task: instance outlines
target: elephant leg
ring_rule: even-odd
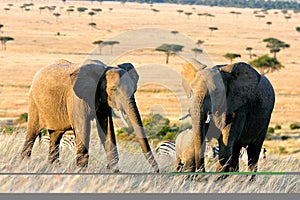
[[[110,107],[106,106],[105,110],[101,109],[101,114],[98,110],[97,112],[97,116],[100,126],[99,128],[97,125],[98,131],[98,133],[102,143],[105,149],[108,162],[107,168],[109,171],[118,172],[119,170],[117,165],[119,160],[116,142],[116,140],[113,123],[111,112],[112,112]],[[98,129],[101,127],[101,130]]]
[[[234,172],[239,171],[239,159],[241,147],[240,145],[235,145],[233,149],[231,159],[230,161],[229,172]]]
[[[239,153],[240,152],[236,150],[241,147],[234,149],[236,144],[235,145],[236,140],[240,137],[243,131],[247,116],[245,109],[244,108],[234,113],[228,114],[226,117],[227,125],[223,128],[222,133],[219,139],[219,144],[220,148],[219,155],[219,160],[217,168],[217,171],[229,172],[231,165],[230,167],[231,162],[235,163],[237,161],[231,161],[233,158],[233,156],[235,160],[237,155],[238,158]]]
[[[183,163],[184,163],[183,166],[183,170],[181,171],[186,172],[195,172],[196,170],[196,166],[195,159],[193,158],[188,158],[190,159],[186,159]]]
[[[219,140],[219,153],[218,158],[217,167],[216,171],[219,172],[228,172],[229,170],[229,165],[231,157],[231,152],[228,152],[228,148],[224,143],[222,139],[222,137],[220,137]]]
[[[33,109],[32,106],[29,109],[30,118],[29,119],[27,127],[27,131],[24,145],[22,151],[21,156],[22,160],[31,156],[33,146],[35,141],[41,130],[39,123],[39,118],[37,113],[34,108]]]
[[[36,139],[38,135],[39,131],[38,129],[31,129],[31,128],[27,130],[27,132],[24,145],[22,151],[21,156],[22,160],[26,158],[29,158],[31,155],[33,146]]]
[[[49,158],[50,163],[58,163],[59,161],[59,147],[60,141],[63,135],[64,131],[59,131],[49,130],[50,139],[49,152]]]
[[[259,156],[261,150],[262,144],[251,144],[253,145],[248,145],[247,151],[248,159],[248,171],[253,172],[257,172],[258,168],[258,164]],[[254,181],[256,176],[257,175],[252,175],[250,179],[250,181]]]

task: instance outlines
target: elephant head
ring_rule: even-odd
[[[219,140],[220,150],[218,171],[225,171],[229,169],[225,167],[230,164],[230,159],[234,157],[236,153],[240,149],[240,145],[252,145],[255,141],[259,142],[258,146],[263,142],[266,126],[269,122],[274,103],[274,95],[272,87],[269,82],[259,85],[262,76],[256,72],[251,66],[245,63],[236,63],[236,64],[216,66],[210,69],[197,69],[191,64],[186,64],[183,69],[182,73],[183,81],[183,85],[190,100],[189,116],[191,116],[194,136],[195,166],[196,170],[205,171],[204,162],[205,138],[208,132],[209,126],[215,126],[219,132],[216,136]],[[257,133],[252,133],[250,124],[255,122],[253,110],[257,109],[257,113],[262,112],[257,108],[263,105],[266,107],[268,112],[262,113],[263,119],[263,123],[257,129]],[[270,100],[265,100],[262,96],[263,94],[259,91],[266,91],[270,96]],[[243,133],[252,134],[251,139]],[[213,120],[209,120],[211,115]]]
[[[118,160],[114,130],[111,113],[113,108],[119,110],[123,113],[126,113],[131,122],[143,152],[149,162],[157,173],[158,171],[158,166],[153,156],[143,127],[141,118],[135,100],[134,94],[137,89],[137,84],[139,77],[133,65],[129,63],[120,64],[116,67],[109,67],[98,61],[88,61],[70,75],[73,77],[73,88],[74,92],[73,103],[73,114],[76,131],[85,133],[90,131],[89,121],[94,118],[96,118],[98,131],[100,138],[106,150],[110,168],[117,164]],[[88,143],[89,139],[86,135],[82,135],[80,139],[84,146],[88,148]],[[81,159],[79,156],[77,159]]]

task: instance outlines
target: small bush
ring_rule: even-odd
[[[4,127],[0,129],[3,134],[11,135],[15,132],[16,128],[11,126],[8,126]]]
[[[287,151],[285,147],[279,146],[278,149],[278,151],[280,154],[287,153]]]
[[[272,133],[267,132],[265,139],[266,140],[271,140],[271,137]]]
[[[274,128],[276,130],[280,130],[281,129],[281,125],[277,124],[276,124]]]
[[[266,132],[270,133],[274,133],[275,131],[276,130],[272,127],[268,127],[268,131]]]
[[[28,113],[23,113],[21,114],[20,114],[18,119],[16,119],[16,122],[19,123],[24,123],[28,121]]]
[[[282,137],[281,135],[281,140],[286,140],[290,138],[289,136],[283,135]]]
[[[174,141],[176,139],[177,133],[172,132],[168,132],[163,138],[163,140],[173,140]]]
[[[300,125],[296,123],[292,123],[291,125],[290,123],[290,129],[292,130],[296,129],[300,129]]]

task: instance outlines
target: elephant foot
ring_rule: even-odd
[[[249,183],[252,183],[256,181],[256,175],[251,175],[251,178],[249,179]]]
[[[217,177],[215,181],[216,182],[222,181],[229,177],[229,175],[222,175],[218,177]]]
[[[115,164],[111,165],[113,164],[108,164],[106,168],[107,173],[119,173],[120,171],[118,166],[116,165],[118,164]]]

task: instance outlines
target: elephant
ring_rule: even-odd
[[[59,143],[64,132],[71,130],[75,131],[76,141],[76,166],[82,169],[86,168],[88,164],[89,154],[89,146],[91,126],[91,121],[96,119],[97,129],[100,140],[106,152],[106,156],[108,161],[107,170],[115,172],[119,171],[118,166],[119,158],[117,148],[112,116],[112,107],[126,113],[132,124],[143,153],[155,172],[159,172],[158,165],[153,155],[144,130],[138,108],[135,99],[134,94],[137,89],[137,84],[139,76],[134,67],[131,63],[125,63],[121,64],[116,67],[107,66],[98,60],[87,60],[83,63],[79,64],[75,64],[65,60],[60,60],[52,64],[39,70],[34,77],[32,83],[29,94],[29,116],[25,141],[21,154],[22,160],[31,156],[33,145],[40,131],[46,128],[49,132],[50,136],[49,159],[50,163],[54,163],[59,162]]]
[[[182,83],[190,102],[188,114],[191,118],[193,130],[193,137],[194,143],[191,151],[188,156],[192,161],[188,162],[190,166],[183,167],[187,171],[199,171],[205,172],[204,156],[205,146],[205,137],[211,136],[212,132],[218,141],[220,150],[218,155],[217,172],[226,172],[239,171],[239,159],[240,149],[247,146],[248,162],[248,171],[257,171],[257,165],[260,152],[266,135],[272,112],[274,107],[275,97],[274,89],[268,79],[264,76],[259,74],[253,67],[246,63],[242,62],[226,65],[219,65],[209,68],[203,65],[197,65],[188,63],[183,66],[182,73]],[[205,123],[210,116],[211,119],[209,123]],[[216,127],[211,131],[212,126]]]

